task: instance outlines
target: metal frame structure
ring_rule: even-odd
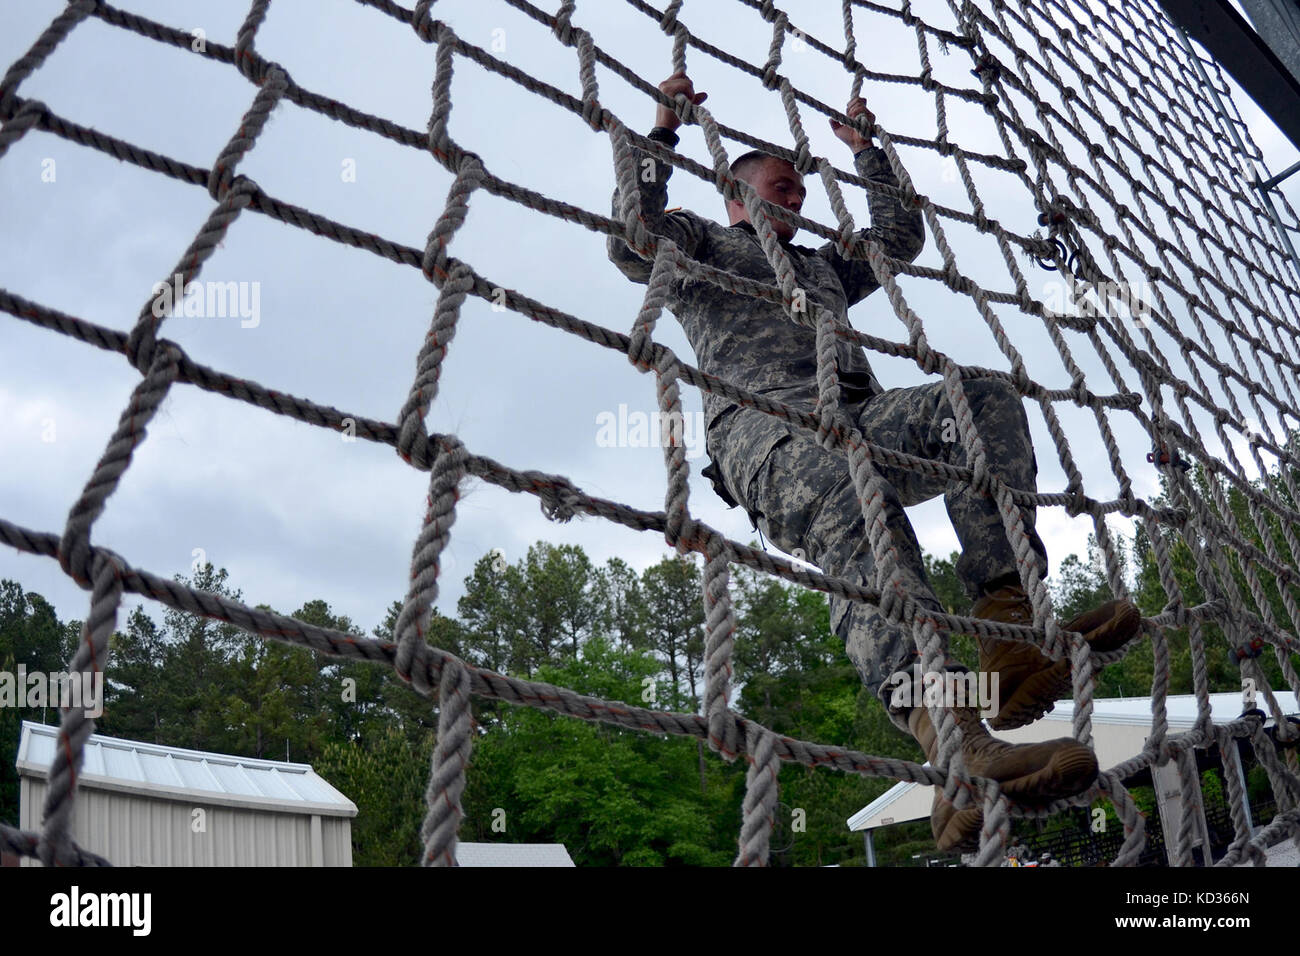
[[[1300,150],[1300,78],[1286,63],[1300,61],[1295,54],[1300,48],[1300,37],[1291,35],[1289,23],[1300,23],[1300,14],[1294,21],[1278,17],[1279,32],[1271,41],[1262,36],[1225,0],[1161,0],[1161,4],[1175,26],[1183,46],[1221,115],[1239,153],[1249,155],[1205,68],[1205,63],[1190,43],[1193,38],[1222,65],[1296,147]],[[1266,179],[1256,172],[1253,184],[1299,274],[1300,258],[1289,231],[1278,214],[1271,193],[1283,181],[1300,169],[1300,161],[1273,176],[1261,157],[1258,163]],[[1274,5],[1277,0],[1256,0],[1256,6]]]

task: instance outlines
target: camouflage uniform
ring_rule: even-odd
[[[822,449],[811,432],[708,392],[703,395],[710,466],[703,471],[729,506],[740,503],[773,543],[789,554],[801,548],[807,559],[829,573],[874,588],[874,560],[844,452]],[[702,370],[811,413],[817,404],[815,331],[793,323],[779,305],[730,293],[704,280],[676,279],[667,304],[683,326]],[[912,597],[941,611],[928,581],[915,534],[902,508],[942,495],[964,551],[955,571],[973,598],[982,586],[1015,573],[1016,563],[994,500],[969,488],[951,489],[941,480],[876,464],[888,484],[885,513],[898,553],[898,566]],[[867,440],[917,456],[964,466],[965,448],[954,436],[953,413],[941,383],[885,391],[874,376],[862,349],[841,339],[835,345],[845,408]],[[668,180],[673,168],[637,151],[643,219],[651,232],[671,238],[690,257],[735,274],[774,285],[774,273],[750,223],[726,227],[685,210],[666,212]],[[905,714],[889,707],[890,675],[907,668],[919,675],[915,645],[907,628],[890,625],[871,606],[830,597],[830,622],[868,688],[882,699],[896,724],[905,729]],[[998,379],[972,379],[964,382],[976,426],[986,445],[989,466],[1014,488],[1036,488],[1036,464],[1022,402],[1014,387]],[[784,242],[783,247],[808,298],[847,319],[847,309],[880,287],[868,262],[841,258],[832,242],[815,249]],[[911,262],[924,246],[923,218],[881,192],[868,190],[872,226],[866,232],[892,257]],[[651,264],[612,236],[608,243],[609,258],[633,281],[648,282]],[[898,185],[882,150],[872,147],[855,154],[855,169],[865,180]],[[1032,543],[1046,574],[1046,551],[1033,529],[1032,509],[1025,514]],[[649,136],[675,146],[677,134],[660,127]],[[614,216],[619,218],[619,195],[614,192]],[[949,659],[949,670],[966,670]]]

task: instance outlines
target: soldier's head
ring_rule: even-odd
[[[734,177],[748,182],[762,199],[796,212],[800,210],[806,195],[802,177],[791,163],[758,149],[738,157],[731,165],[729,170]],[[741,222],[753,222],[741,200],[728,200],[726,204],[731,226]],[[779,240],[790,241],[798,229],[769,216],[769,220]]]

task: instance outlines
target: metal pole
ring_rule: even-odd
[[[1256,188],[1282,241],[1286,247],[1296,268],[1297,276],[1300,279],[1300,258],[1287,230],[1280,220],[1268,191],[1262,184],[1256,183]]]
[[[1229,132],[1236,144],[1239,152],[1243,157],[1250,155],[1239,135],[1229,113],[1225,109],[1216,87],[1214,86],[1204,68],[1204,64],[1193,48],[1187,34],[1179,24],[1170,21],[1170,24],[1183,46],[1203,84],[1209,92],[1217,110],[1226,123]]]
[[[1298,161],[1279,174],[1262,183],[1263,188],[1272,189],[1285,179],[1300,169],[1300,161]]]

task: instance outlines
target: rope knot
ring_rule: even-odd
[[[994,493],[995,482],[992,474],[988,468],[984,454],[979,454],[970,465],[971,473],[971,487],[981,493],[992,497]]]
[[[969,72],[983,82],[991,83],[1001,77],[1001,64],[989,53],[984,53],[977,58],[974,69]]]
[[[597,100],[584,98],[582,102],[582,118],[595,132],[599,132],[604,128],[607,112],[602,108]]]
[[[806,141],[800,143],[796,153],[795,168],[802,175],[807,175],[811,170],[814,164],[814,160],[809,149]]]
[[[652,365],[654,357],[654,344],[649,329],[638,327],[631,332],[628,351],[629,361],[636,367],[643,370],[648,370]]]
[[[699,536],[701,526],[697,520],[688,516],[683,503],[682,507],[668,509],[666,516],[664,536],[666,544],[674,548],[679,555],[684,555],[694,550],[692,546]]]
[[[1077,517],[1087,510],[1086,498],[1081,480],[1074,480],[1066,487],[1065,492],[1068,498],[1065,508],[1069,517]]]
[[[4,155],[10,145],[22,137],[25,133],[38,124],[47,111],[47,107],[43,102],[36,100],[28,100],[21,106],[13,117],[0,128],[0,156]]]
[[[696,105],[683,93],[677,93],[674,99],[673,108],[675,112],[683,124],[689,125],[696,123]]]
[[[541,511],[547,519],[559,523],[567,522],[579,514],[583,497],[578,490],[562,477],[532,472],[526,474],[533,479],[534,488],[540,500]]]
[[[945,265],[943,271],[946,283],[955,291],[960,292],[965,291],[965,278],[960,271],[954,259],[949,261]]]
[[[257,31],[266,13],[265,5],[259,9],[255,3],[254,8],[240,28],[234,49],[234,62],[240,73],[247,79],[260,86],[266,77],[270,64],[254,51],[254,43]]]
[[[235,193],[231,200],[231,205],[241,209],[249,205],[253,194],[258,188],[255,182],[242,174],[236,174],[232,168],[219,161],[210,171],[207,188],[212,199],[219,202],[225,201],[229,193]]]
[[[840,256],[846,259],[852,259],[859,246],[859,241],[856,232],[851,223],[845,223],[839,231],[837,238],[837,250]]]
[[[96,557],[89,541],[89,528],[85,528],[84,533],[79,532],[72,536],[67,533],[59,540],[58,558],[61,569],[84,589],[91,589],[95,570]]]
[[[1051,318],[1054,314],[1050,308],[1034,299],[1030,293],[1027,284],[1022,281],[1017,282],[1018,305],[1022,312],[1033,315],[1038,315],[1045,318]],[[1082,374],[1076,374],[1072,382],[1072,387],[1079,388],[1082,383]]]
[[[429,14],[434,0],[418,0],[413,10],[412,25],[418,37],[427,43],[434,43],[437,39],[437,27]]]
[[[674,382],[680,377],[681,371],[680,361],[671,349],[663,349],[655,362],[655,370],[661,381],[660,388],[664,389]]]
[[[565,46],[573,46],[575,42],[573,37],[574,29],[571,25],[571,19],[576,7],[576,0],[564,0],[559,11],[557,12],[552,32]]]
[[[412,631],[418,639],[410,643],[409,650],[403,653],[404,644],[400,644],[394,665],[395,671],[401,679],[410,684],[418,693],[427,696],[431,693],[441,669],[440,661],[435,661],[439,652],[425,641],[422,633]]]
[[[930,375],[940,370],[941,364],[939,358],[929,346],[928,341],[921,339],[915,343],[916,359],[923,371]]]
[[[1138,501],[1131,488],[1127,487],[1118,497],[1122,513],[1127,516],[1134,517],[1139,513]]]
[[[251,82],[258,86],[264,85],[273,65],[259,54],[253,51],[250,43],[250,48],[240,51],[237,45],[236,62],[241,74]]]

